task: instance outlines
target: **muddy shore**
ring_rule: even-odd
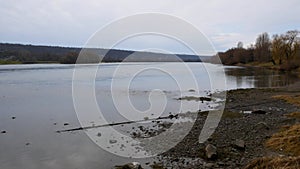
[[[244,89],[234,90],[227,92],[227,97],[226,104],[222,119],[213,135],[203,144],[198,143],[198,138],[207,115],[206,113],[200,112],[196,121],[191,131],[179,144],[162,155],[164,160],[163,165],[165,167],[180,168],[242,168],[255,158],[266,156],[284,156],[284,152],[278,152],[268,149],[264,146],[267,139],[280,130],[284,126],[289,126],[298,123],[297,119],[291,118],[286,116],[286,113],[299,112],[300,108],[295,105],[287,103],[286,101],[274,98],[274,96],[283,95],[300,95],[300,84],[298,83],[291,86],[282,88],[264,89]],[[204,149],[210,144],[216,148],[217,154],[214,158],[208,159]],[[257,111],[253,113],[249,113],[247,112]]]

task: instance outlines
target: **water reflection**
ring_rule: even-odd
[[[289,72],[285,72],[267,69],[265,68],[247,68],[227,67],[226,66],[225,71],[227,77],[228,83],[236,83],[236,87],[239,88],[255,88],[274,87],[278,87],[287,86],[299,81],[299,76],[297,73]]]

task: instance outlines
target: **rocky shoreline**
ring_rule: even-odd
[[[288,117],[284,114],[295,112],[299,112],[300,108],[296,106],[279,99],[275,99],[274,96],[279,95],[300,93],[297,85],[293,86],[295,87],[271,89],[242,89],[229,91],[227,94],[227,99],[225,108],[222,119],[219,124],[214,134],[203,144],[198,143],[198,137],[199,135],[207,115],[206,113],[200,112],[196,121],[190,133],[176,146],[163,154],[162,166],[176,168],[242,168],[254,159],[265,156],[272,156],[285,155],[281,152],[277,152],[267,149],[264,145],[267,139],[269,138],[283,126],[292,125],[296,123],[297,119]],[[207,150],[212,151],[213,154],[208,156]]]
[[[293,84],[295,85],[282,88],[248,89],[241,89],[228,91],[227,94],[225,108],[220,122],[215,131],[209,139],[203,143],[199,144],[199,136],[209,112],[207,111],[202,111],[186,113],[179,116],[193,116],[196,120],[191,129],[184,139],[175,146],[159,156],[158,160],[153,163],[148,163],[147,166],[138,166],[141,168],[143,167],[157,169],[167,168],[178,169],[184,168],[188,169],[217,168],[227,168],[229,169],[244,168],[255,159],[263,157],[284,157],[288,155],[282,151],[277,151],[266,148],[266,141],[272,137],[277,132],[282,131],[283,127],[293,125],[299,123],[299,119],[286,115],[295,112],[300,112],[300,105],[292,104],[284,100],[278,98],[278,96],[296,96],[300,98],[300,84]],[[184,99],[201,101],[197,98],[191,98],[184,97]],[[142,133],[149,130],[141,130]]]

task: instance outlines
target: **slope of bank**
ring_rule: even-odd
[[[290,155],[283,151],[279,151],[266,147],[266,142],[276,133],[282,130],[282,126],[291,126],[299,123],[299,119],[286,115],[290,113],[300,112],[300,107],[283,99],[279,99],[278,96],[300,96],[300,84],[294,84],[294,85],[282,88],[272,89],[244,89],[229,91],[227,94],[227,101],[225,110],[222,119],[215,132],[210,139],[203,144],[198,144],[198,137],[200,133],[207,115],[206,113],[200,112],[194,126],[191,131],[184,140],[175,147],[163,154],[167,159],[169,166],[175,166],[179,168],[243,168],[254,160],[264,157],[272,159],[279,157],[287,157]],[[216,148],[216,156],[213,158],[207,158],[206,149],[209,144]],[[198,159],[191,163],[188,159]]]
[[[234,65],[236,66],[249,67],[257,67],[270,69],[275,70],[282,71],[286,71],[299,72],[300,74],[300,67],[290,67],[290,68],[286,66],[282,65],[275,65],[271,62],[264,63],[256,62],[252,62],[244,64],[240,63]]]

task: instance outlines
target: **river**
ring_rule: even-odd
[[[126,147],[121,144],[116,145],[117,140],[110,139],[105,147],[101,147],[95,138],[91,138],[89,132],[81,131],[56,133],[58,131],[75,128],[85,125],[97,126],[99,121],[89,115],[89,108],[85,116],[79,113],[80,105],[91,102],[89,93],[83,93],[85,98],[77,99],[80,87],[87,88],[93,88],[96,103],[107,123],[115,123],[130,120],[145,120],[173,114],[212,109],[215,103],[207,103],[182,101],[184,106],[180,108],[180,97],[187,96],[201,96],[206,97],[213,92],[232,89],[285,86],[299,81],[297,75],[258,68],[244,68],[240,67],[215,65],[203,63],[104,63],[99,66],[95,65],[72,65],[50,64],[16,65],[0,65],[0,72],[0,164],[0,168],[7,169],[18,169],[22,168],[39,169],[56,169],[60,168],[69,169],[81,168],[90,169],[108,168],[129,162],[136,161],[143,163],[149,162],[154,158],[133,159],[132,155],[137,152],[128,153],[128,157],[120,156],[115,148]],[[115,128],[121,133],[128,136],[132,136],[133,126],[139,125],[123,125]],[[134,114],[131,109],[126,107],[128,103],[132,104],[136,111],[149,113],[141,115]],[[95,127],[94,132],[98,133],[98,138],[105,137]],[[164,105],[161,110],[154,105]],[[120,109],[123,111],[120,116]]]

